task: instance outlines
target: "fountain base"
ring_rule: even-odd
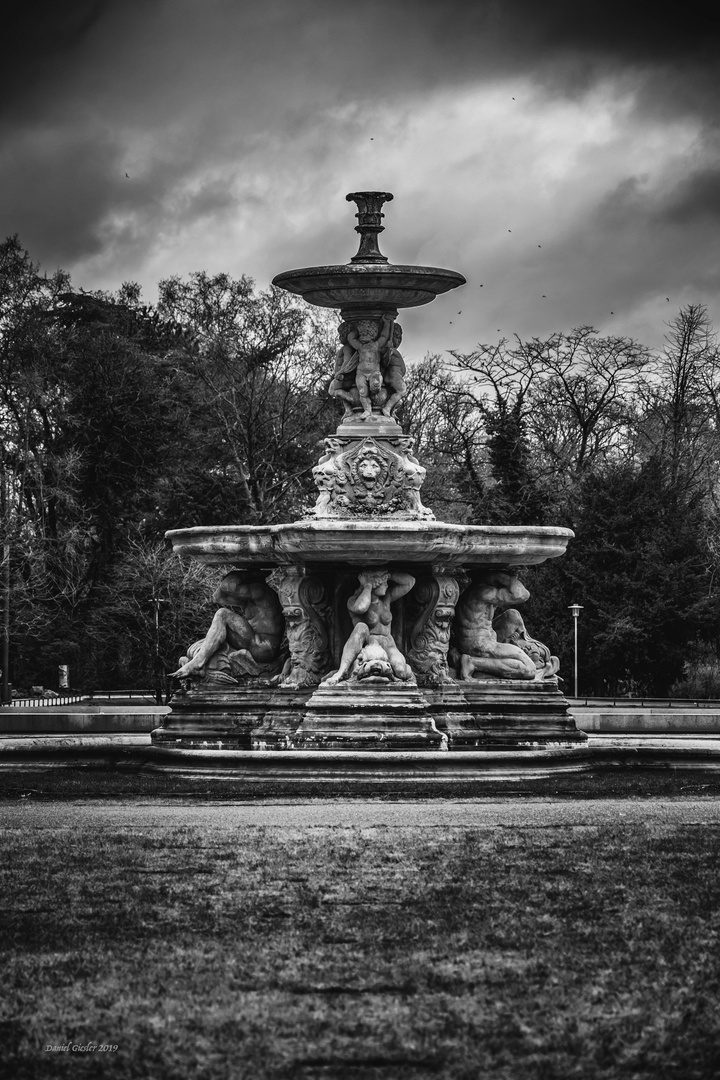
[[[511,684],[506,680],[485,680],[473,683],[450,683],[437,688],[405,686],[327,686],[298,690],[268,687],[240,687],[221,692],[188,691],[176,698],[163,726],[152,732],[153,744],[168,749],[190,750],[315,751],[477,751],[488,750],[521,752],[545,749],[581,750],[587,745],[587,735],[577,729],[566,700],[553,679],[542,683]]]

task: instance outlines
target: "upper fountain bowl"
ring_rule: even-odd
[[[273,279],[273,284],[299,295],[314,305],[352,311],[363,307],[383,311],[425,305],[437,296],[466,283],[466,279],[457,272],[433,267],[399,265],[375,262],[351,262],[347,264],[303,268],[284,272]]]
[[[341,312],[356,316],[365,311],[369,313],[393,312],[400,308],[419,306],[431,302],[436,296],[466,283],[466,279],[459,273],[434,267],[391,264],[378,248],[378,234],[384,232],[382,206],[394,198],[389,192],[354,192],[346,196],[347,201],[355,202],[358,208],[356,232],[361,235],[358,253],[346,264],[308,267],[284,272],[273,278],[273,284],[301,296],[308,302],[318,306],[340,308]]]

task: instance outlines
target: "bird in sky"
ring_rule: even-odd
[[[129,178],[129,176],[126,171],[125,176],[127,178]]]
[[[547,298],[546,295],[547,294],[542,294],[542,297],[540,298]]]
[[[458,311],[457,315],[458,313],[458,315],[463,313],[461,312],[463,311]]]
[[[670,298],[668,297],[666,297],[667,302],[669,302]]]
[[[536,246],[539,248],[541,248],[541,245],[539,244]]]

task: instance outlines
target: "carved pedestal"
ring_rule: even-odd
[[[419,492],[427,472],[412,454],[413,442],[394,420],[374,411],[364,422],[357,413],[349,417],[338,427],[336,435],[325,440],[325,451],[312,473],[320,493],[312,516],[318,519],[370,519],[374,517],[402,521],[434,521],[434,513],[422,505]]]

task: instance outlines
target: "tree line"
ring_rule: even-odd
[[[339,416],[328,391],[338,319],[276,289],[257,291],[249,278],[201,272],[160,281],[158,303],[144,304],[137,285],[126,284],[114,294],[74,290],[67,273],[44,274],[14,236],[0,245],[0,515],[3,597],[9,597],[10,675],[15,686],[56,685],[58,664],[70,664],[72,685],[84,688],[149,686],[158,680],[209,621],[215,571],[198,564],[182,565],[163,543],[164,530],[195,525],[271,523],[300,517],[316,499],[311,470]],[[717,597],[720,362],[716,339],[704,307],[688,304],[670,322],[664,350],[653,352],[625,337],[604,337],[587,327],[528,341],[514,339],[410,365],[403,421],[428,472],[422,500],[443,520],[479,524],[546,524],[570,526],[576,533],[566,556],[521,573],[532,594],[525,613],[531,631],[561,656],[566,677],[572,663],[570,603],[583,604],[579,625],[581,688],[583,693],[719,694]]]

